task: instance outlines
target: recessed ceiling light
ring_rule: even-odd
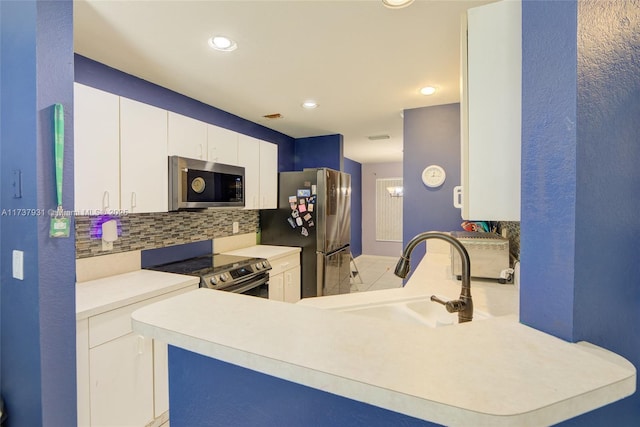
[[[302,107],[306,109],[314,109],[318,107],[318,103],[312,100],[307,100],[302,103]]]
[[[237,45],[235,41],[225,36],[216,36],[209,38],[208,43],[210,47],[216,50],[223,51],[232,51],[237,49]]]
[[[434,87],[428,86],[420,89],[420,93],[424,95],[431,95],[435,93],[436,91],[436,89]]]
[[[382,0],[383,5],[388,8],[395,9],[402,8],[407,6],[411,4],[415,0]]]

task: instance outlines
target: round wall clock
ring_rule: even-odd
[[[429,187],[434,188],[441,186],[444,182],[446,178],[446,174],[444,169],[440,166],[436,165],[430,165],[425,168],[422,173],[422,180],[425,185]]]

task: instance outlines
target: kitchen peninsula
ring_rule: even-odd
[[[550,425],[629,396],[635,391],[636,370],[627,360],[589,343],[569,343],[518,323],[517,292],[513,286],[472,282],[475,310],[494,316],[483,320],[437,328],[339,312],[334,309],[340,306],[426,297],[433,293],[456,298],[460,285],[447,277],[448,255],[428,253],[404,288],[305,300],[292,304],[200,289],[140,309],[132,314],[135,332],[170,343],[171,426],[199,425],[234,420],[235,425],[393,425],[427,426],[433,423],[454,426],[529,426]],[[233,392],[235,403],[227,396]]]

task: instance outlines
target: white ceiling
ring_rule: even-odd
[[[440,1],[418,0],[406,8],[393,10],[384,7],[380,0],[320,1],[223,1],[211,0],[189,1],[75,0],[74,5],[75,51],[82,55],[296,138],[340,133],[344,136],[344,156],[361,163],[401,161],[403,122],[400,113],[405,109],[459,102],[459,62],[460,18],[462,11],[491,1]],[[239,44],[235,52],[216,52],[207,45],[208,38],[219,34],[229,36]],[[303,110],[300,103],[312,98],[320,104],[315,110]],[[428,97],[420,94],[419,89],[427,84],[436,87],[437,93]],[[264,114],[281,113],[282,119],[264,119]],[[388,134],[390,139],[373,141],[367,137]]]

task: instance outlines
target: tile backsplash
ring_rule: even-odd
[[[75,218],[76,254],[76,259],[136,250],[152,249],[181,244],[229,236],[233,235],[232,222],[239,222],[239,233],[254,233],[258,231],[259,225],[259,215],[257,210],[227,209],[208,209],[201,211],[184,211],[161,213],[148,213],[132,214],[109,218],[90,216],[79,216]],[[100,225],[106,219],[115,219],[118,223],[118,238],[113,244],[113,249],[108,251],[102,251],[101,229]]]

